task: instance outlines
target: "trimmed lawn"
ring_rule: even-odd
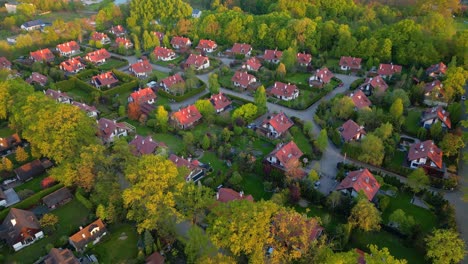
[[[207,124],[207,123],[202,121],[202,122],[196,125],[191,131],[193,133],[195,140],[201,140],[205,134],[210,133],[215,134],[219,134],[221,131],[221,127],[217,126],[213,124]]]
[[[335,230],[338,225],[347,222],[342,219],[329,213],[327,210],[320,206],[321,207],[314,205],[309,205],[309,207],[305,208],[302,207],[298,205],[296,205],[293,207],[297,212],[302,213],[306,213],[307,210],[307,216],[312,217],[320,217],[322,221],[323,220],[328,216],[330,221],[326,224],[322,226],[325,227],[327,231]]]
[[[153,133],[153,130],[150,128],[146,126],[140,124],[140,122],[126,118],[122,120],[122,122],[126,122],[130,124],[131,125],[135,126],[136,130],[136,134],[142,135],[145,136]]]
[[[156,133],[153,138],[158,141],[162,141],[163,142],[167,145],[172,152],[176,153],[176,154],[181,152],[184,148],[184,146],[182,143],[182,139],[179,137],[173,134],[165,133]]]
[[[133,263],[137,256],[138,252],[137,248],[138,234],[136,231],[135,227],[128,224],[122,224],[124,225],[113,226],[108,229],[110,234],[104,237],[104,241],[96,245],[92,250],[96,254],[98,259],[100,263]]]
[[[390,254],[399,259],[406,259],[408,263],[415,264],[423,264],[428,262],[424,258],[424,254],[420,252],[413,248],[407,247],[404,245],[404,241],[395,236],[388,232],[382,230],[379,232],[363,232],[359,230],[354,230],[351,236],[350,247],[355,248],[363,249],[367,250],[367,246],[370,244],[378,245],[379,249],[385,247],[389,248]]]
[[[170,67],[168,66],[173,65],[176,67],[185,59],[185,56],[180,56],[179,54],[179,56],[174,59],[175,60],[167,61],[158,61],[154,62],[154,64],[166,67]]]
[[[7,137],[15,133],[15,131],[11,129],[7,126],[7,123],[5,123],[5,126],[0,128],[0,137]]]
[[[5,263],[33,263],[42,256],[48,254],[45,248],[47,244],[52,244],[56,247],[61,247],[65,245],[60,243],[60,237],[68,237],[79,230],[79,227],[89,223],[87,217],[90,213],[88,209],[81,204],[78,200],[74,199],[65,205],[53,211],[52,214],[57,215],[59,219],[59,223],[55,232],[45,237],[31,245],[17,252],[13,252],[13,250],[9,248],[3,248],[2,252],[3,254]]]
[[[408,216],[413,216],[416,222],[420,224],[423,231],[426,232],[430,232],[436,225],[436,218],[434,214],[430,211],[412,204],[411,205],[411,200],[412,196],[407,193],[403,193],[399,192],[397,196],[390,198],[390,204],[382,214],[382,218],[384,222],[388,222],[388,218],[394,211],[398,209],[402,209]]]
[[[273,194],[272,192],[266,192],[264,189],[263,180],[262,180],[260,175],[252,174],[246,174],[248,175],[243,175],[243,179],[241,183],[242,189],[246,195],[251,194],[254,198],[255,201],[265,200],[269,200]]]
[[[417,135],[417,133],[420,127],[420,123],[421,111],[417,109],[412,109],[412,110],[408,112],[408,115],[405,120],[404,125],[403,127],[405,131],[411,135]]]
[[[154,70],[153,69],[152,75],[155,75],[158,79],[158,81],[163,79],[169,76],[169,74],[167,73],[162,72]]]
[[[296,84],[308,84],[308,80],[311,75],[312,77],[312,74],[310,73],[290,73],[292,74],[287,74],[283,81]]]
[[[34,191],[35,193],[41,191],[42,189],[41,185],[41,181],[49,175],[46,173],[44,173],[39,176],[38,176],[27,182],[13,189],[16,191],[16,192],[27,189]]]
[[[80,101],[82,101],[88,104],[90,104],[93,100],[92,94],[81,89],[76,89],[76,88],[69,91],[67,91],[67,94],[72,97],[74,101],[82,102]]]
[[[402,166],[407,156],[407,152],[403,152],[403,151],[396,150],[392,159],[391,160],[391,166],[395,167]]]
[[[213,169],[213,170],[216,174],[219,170],[220,171],[224,174],[228,171],[229,168],[227,166],[222,160],[218,158],[216,153],[210,151],[206,151],[205,153],[204,151],[203,157],[199,160],[203,163],[209,163]]]
[[[295,126],[290,129],[291,136],[292,135],[293,136],[293,140],[298,146],[301,151],[305,153],[303,154],[309,154],[309,155],[313,153],[313,147],[310,142],[306,136],[298,126]],[[293,129],[293,128],[297,128],[298,129]]]
[[[115,59],[111,58],[104,63],[98,66],[99,69],[102,70],[106,71],[107,70],[117,69],[125,66],[129,63],[128,62]]]

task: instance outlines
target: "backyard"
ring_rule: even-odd
[[[99,69],[105,71],[114,69],[118,69],[120,68],[128,65],[128,63],[127,61],[119,60],[114,58],[110,58],[104,63],[98,66]]]
[[[292,136],[292,138],[301,151],[305,154],[311,155],[313,152],[313,147],[309,140],[299,127],[295,126],[290,129],[290,132]]]
[[[97,258],[100,263],[127,263],[131,262],[133,263],[137,256],[138,250],[137,246],[138,240],[138,234],[136,231],[135,227],[128,224],[121,224],[123,225],[111,226],[108,230],[108,235],[104,237],[102,242],[96,245],[91,251],[96,254]]]
[[[421,127],[420,124],[421,111],[420,111],[417,109],[410,109],[412,110],[408,111],[408,115],[405,120],[404,126],[403,126],[405,131],[409,134],[412,135],[417,135],[419,128]]]

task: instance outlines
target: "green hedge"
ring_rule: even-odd
[[[103,92],[103,95],[110,96],[116,95],[117,94],[121,94],[132,90],[139,87],[139,83],[137,80],[133,80],[133,81],[128,82],[114,88],[112,88]]]
[[[119,81],[124,82],[128,82],[136,80],[138,80],[137,78],[133,76],[120,71],[115,69],[112,70],[112,71],[115,75]]]
[[[83,196],[82,191],[82,189],[78,189],[75,194],[76,199],[84,205],[88,210],[92,210],[93,206],[93,205],[90,200]]]
[[[75,77],[72,77],[68,80],[62,81],[55,83],[56,88],[61,90],[62,91],[66,92],[71,91],[74,89],[78,89],[88,93],[96,92],[101,92],[100,90],[89,84]]]
[[[42,198],[51,193],[63,187],[65,185],[61,184],[58,184],[51,187],[36,193],[22,201],[12,206],[12,208],[23,209],[28,209],[42,201],[41,200]],[[10,210],[10,208],[6,208],[0,212],[0,218],[2,221],[6,217]]]
[[[180,102],[185,100],[191,97],[203,92],[206,88],[206,86],[204,83],[201,87],[194,89],[193,89],[190,91],[181,96],[177,96],[170,94],[165,91],[161,89],[158,90],[158,94],[161,96],[171,99],[175,100],[176,102]]]
[[[94,76],[99,74],[99,70],[95,69],[89,69],[82,71],[74,76],[75,77],[81,80],[89,79]]]

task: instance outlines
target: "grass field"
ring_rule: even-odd
[[[129,224],[119,225],[120,226],[111,227],[108,229],[109,233],[103,240],[103,241],[95,246],[92,251],[96,254],[98,259],[100,263],[128,263],[133,261],[136,259],[138,251],[137,247],[138,235],[135,228]]]
[[[182,139],[179,137],[173,134],[167,133],[156,133],[154,137],[153,138],[157,141],[161,141],[165,143],[169,148],[172,152],[177,153],[181,152],[184,148],[184,146],[182,143]]]
[[[106,71],[107,70],[118,69],[127,65],[128,63],[128,62],[111,58],[104,63],[98,66],[99,69],[102,70]]]
[[[242,179],[241,185],[245,194],[249,194],[253,196],[255,201],[265,200],[269,200],[271,197],[273,193],[269,192],[266,192],[264,189],[263,181],[260,175],[252,174],[248,174],[243,176],[243,181]]]
[[[15,188],[14,189],[16,192],[27,189],[36,192],[38,192],[42,190],[41,183],[42,180],[48,176],[48,174],[46,173],[41,174],[43,175],[38,176],[27,182],[26,182]]]
[[[205,151],[202,158],[199,160],[203,163],[207,164],[209,163],[213,169],[214,173],[215,172],[221,171],[222,173],[226,173],[228,169],[227,165],[220,159],[216,156],[218,155],[213,152],[211,152]]]
[[[420,121],[421,111],[418,110],[418,109],[414,109],[408,112],[408,116],[406,117],[405,122],[403,127],[405,131],[411,135],[417,135],[418,130],[421,126],[420,125]]]
[[[296,126],[297,129],[290,129],[290,133],[292,134],[293,138],[294,141],[302,152],[304,152],[304,154],[312,154],[313,150],[313,147],[310,142],[306,136],[299,127]]]
[[[313,74],[309,73],[290,73],[292,74],[287,74],[283,81],[296,84],[308,84],[308,81],[309,77]]]
[[[7,137],[13,134],[15,132],[7,126],[7,123],[3,123],[6,125],[1,127],[0,128],[0,137]]]

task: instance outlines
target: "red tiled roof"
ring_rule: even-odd
[[[397,73],[401,73],[402,69],[402,67],[401,65],[387,64],[380,64],[378,71],[378,74],[381,75],[386,76],[390,76]]]
[[[211,40],[201,39],[203,40],[200,40],[198,45],[197,48],[200,49],[215,49],[217,46],[216,42]]]
[[[168,159],[176,165],[176,167],[185,167],[192,171],[193,170],[197,169],[199,166],[199,161],[195,159],[185,159],[174,154],[171,154]]]
[[[240,84],[241,86],[246,87],[252,83],[256,80],[255,76],[252,75],[241,71],[236,71],[234,75],[231,79],[232,82],[236,82]]]
[[[119,123],[114,120],[112,120],[104,118],[100,118],[97,122],[98,123],[99,135],[102,137],[106,138],[110,138],[111,134],[118,128],[124,129],[126,130],[130,129],[123,123]]]
[[[195,106],[196,105],[190,105],[186,107],[179,110],[180,111],[175,112],[172,114],[173,118],[177,120],[180,125],[189,125],[197,121],[202,118],[201,114]]]
[[[308,64],[310,63],[312,59],[312,55],[310,54],[302,53],[298,53],[297,56],[297,62],[300,64]]]
[[[239,54],[243,54],[245,55],[252,50],[252,49],[251,45],[247,44],[245,44],[235,43],[232,48],[231,51],[233,53]]]
[[[378,91],[383,93],[384,92],[388,89],[388,85],[386,83],[380,75],[378,75],[372,78],[366,78],[365,82],[361,85],[363,86],[367,86],[365,85],[370,84],[371,87],[375,89],[378,89]]]
[[[111,27],[110,32],[116,35],[118,35],[125,34],[126,32],[126,31],[122,25],[119,25]]]
[[[179,83],[183,83],[185,82],[182,78],[180,74],[177,73],[177,74],[170,76],[167,77],[161,80],[161,81],[165,86],[169,88],[173,86],[175,84]]]
[[[70,59],[65,61],[60,64],[60,67],[64,70],[68,72],[73,72],[79,69],[81,69],[85,67],[85,65],[81,62],[81,58],[78,56],[79,57],[70,58]]]
[[[43,86],[47,83],[47,77],[41,74],[36,72],[32,72],[32,75],[25,81],[31,84],[32,83],[37,83]]]
[[[348,173],[348,174],[341,182],[338,186],[337,190],[347,189],[351,188],[357,192],[363,191],[370,202],[377,193],[380,188],[380,185],[375,178],[371,172],[367,169],[362,170],[352,171]]]
[[[303,154],[303,153],[292,140],[288,143],[283,145],[282,143],[278,144],[275,149],[269,155],[269,156],[273,156],[277,158],[277,160],[279,160],[283,166],[288,167],[288,165],[293,164],[299,161],[299,159]]]
[[[151,88],[143,88],[145,89],[141,89],[130,94],[133,100],[139,104],[152,100],[156,99],[156,95]]]
[[[410,148],[408,152],[408,160],[413,161],[411,160],[416,160],[422,158],[427,158],[435,164],[438,168],[442,168],[443,164],[442,159],[442,151],[436,146],[432,140],[426,140],[426,141],[410,145]]]
[[[371,106],[371,102],[365,94],[359,89],[358,88],[355,92],[350,95],[351,99],[352,99],[354,104],[355,104],[356,108],[360,109],[365,107],[369,107]]]
[[[191,53],[186,61],[186,65],[192,66],[193,64],[195,67],[199,67],[203,65],[208,61],[209,61],[209,58],[201,55],[192,54]]]
[[[92,241],[98,236],[102,234],[106,229],[105,225],[102,220],[99,217],[97,220],[85,227],[81,229],[81,230],[69,237],[69,240],[73,242],[78,249],[82,249],[86,244]],[[91,233],[96,227],[100,230],[96,233],[95,232]]]
[[[118,82],[119,81],[114,74],[110,71],[92,77],[93,82],[97,83],[100,86],[105,86],[114,84]]]
[[[85,58],[86,59],[94,63],[99,62],[103,60],[107,59],[111,57],[110,53],[105,49],[103,48],[104,49],[97,50],[93,52],[88,53]]]
[[[352,139],[359,134],[366,134],[366,133],[363,127],[359,126],[357,123],[350,119],[344,123],[341,127],[341,132],[340,130],[341,135],[345,141],[348,141]]]
[[[440,92],[443,93],[442,86],[443,88],[443,85],[440,80],[433,80],[435,81],[425,84],[424,89],[425,93],[429,93],[433,91],[435,89],[439,89]]]
[[[322,68],[317,70],[315,75],[321,78],[324,83],[329,83],[332,78],[334,77],[333,73],[326,67],[324,67]]]
[[[108,38],[107,34],[98,32],[93,32],[93,33],[90,38],[92,40],[96,41],[100,41],[104,39],[108,39]]]
[[[70,53],[75,51],[79,51],[80,50],[80,46],[75,41],[71,41],[61,44],[57,45],[57,49],[61,52],[66,53]]]
[[[280,134],[286,132],[289,128],[293,126],[294,124],[283,112],[279,112],[281,113],[275,115],[268,119],[264,120],[263,124],[269,124]]]
[[[175,56],[174,50],[163,47],[155,47],[154,52],[156,58],[168,58],[172,56]]]
[[[339,65],[342,66],[348,67],[351,69],[360,69],[361,67],[361,63],[362,59],[348,56],[342,56],[340,59]]]
[[[10,68],[12,64],[11,63],[8,59],[4,57],[0,57],[0,69],[5,68]]]
[[[216,111],[217,110],[224,109],[232,103],[223,93],[219,93],[219,94],[212,95],[210,98],[210,101],[213,105]]]
[[[39,222],[33,212],[15,208],[11,208],[8,214],[5,218],[2,225],[5,230],[5,235],[4,237],[8,243],[8,244],[13,245],[19,242],[25,241],[30,238],[34,238],[34,235],[41,230]],[[12,223],[13,218],[17,224],[13,225]]]
[[[191,43],[190,39],[188,38],[177,36],[176,36],[171,39],[171,45],[175,45],[180,47],[189,46]]]
[[[426,70],[426,74],[430,75],[431,74],[445,74],[447,69],[447,66],[442,62],[440,62],[440,63],[432,65]]]
[[[280,60],[282,56],[282,51],[279,51],[275,49],[276,50],[265,50],[264,55],[264,59],[267,60]]]
[[[163,39],[165,34],[161,32],[153,31],[152,34],[156,36],[159,40],[161,43]]]
[[[224,203],[236,200],[247,200],[253,202],[254,200],[252,196],[253,195],[244,195],[243,192],[239,193],[229,188],[221,188],[218,190],[217,197],[217,201],[224,202]]]
[[[45,95],[51,98],[56,100],[60,98],[61,98],[71,99],[72,98],[67,95],[67,93],[59,91],[61,90],[56,91],[58,90],[47,89],[45,92]]]
[[[122,45],[126,47],[132,46],[133,45],[131,41],[130,40],[126,38],[118,37],[115,41],[118,46]]]
[[[73,100],[72,105],[79,107],[82,110],[86,112],[98,112],[98,111],[95,106],[91,106],[84,103],[74,101]]]
[[[282,96],[291,97],[294,93],[298,91],[297,86],[293,84],[288,84],[280,82],[275,82],[275,83],[270,92],[272,94],[278,96]]]
[[[247,68],[247,64],[251,70],[254,71],[258,71],[262,66],[261,62],[255,57],[251,57],[253,58],[248,59],[242,67],[245,68]]]
[[[432,119],[436,117],[442,122],[450,129],[451,127],[450,113],[448,111],[444,110],[442,106],[437,106],[435,107],[429,108],[424,111],[421,119],[424,121],[430,119]]]
[[[128,144],[132,146],[131,150],[134,155],[145,155],[149,154],[154,153],[157,148],[160,147],[166,147],[165,143],[154,141],[150,134],[146,137],[140,136],[141,135],[136,135],[133,140]]]
[[[52,52],[47,48],[45,49],[39,50],[34,52],[30,52],[30,56],[36,61],[41,61],[45,60],[46,61],[50,61],[54,59],[54,56]]]
[[[142,60],[135,63],[130,66],[131,70],[132,71],[137,74],[140,73],[151,73],[152,71],[152,67],[148,60]]]

